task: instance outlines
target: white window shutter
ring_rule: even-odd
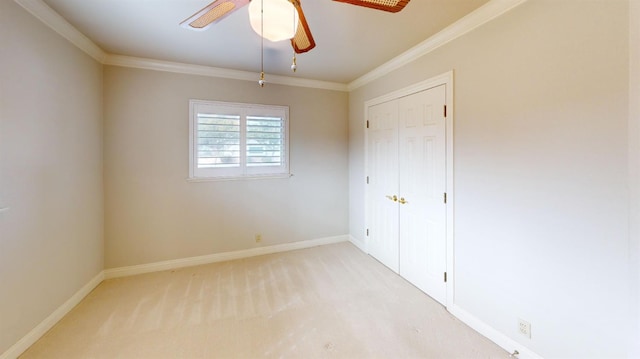
[[[195,179],[273,176],[289,176],[288,157],[288,108],[283,106],[257,105],[191,100],[190,127],[190,177]]]
[[[240,115],[197,114],[197,168],[213,168],[240,167]]]

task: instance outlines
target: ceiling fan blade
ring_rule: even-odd
[[[212,24],[224,18],[234,11],[248,4],[251,0],[216,0],[180,23],[180,26],[193,30],[200,31],[207,29]]]
[[[299,0],[288,0],[293,4],[296,9],[298,13],[299,20],[299,24],[296,33],[292,39],[291,38],[291,43],[295,52],[299,54],[307,52],[315,47],[316,45],[310,30],[304,14]]]
[[[410,0],[333,0],[335,1],[366,7],[395,13],[400,11],[407,5]]]

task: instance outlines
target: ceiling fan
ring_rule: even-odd
[[[189,29],[201,31],[206,29],[213,24],[221,20],[233,12],[249,4],[251,0],[216,0],[180,23],[181,26]],[[296,54],[304,53],[314,48],[316,45],[308,25],[299,0],[286,0],[293,5],[297,13],[298,27],[290,41]],[[403,9],[410,0],[332,0],[334,1],[346,3],[375,9],[390,12],[398,12]],[[257,2],[261,0],[253,0]]]

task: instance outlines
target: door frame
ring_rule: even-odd
[[[364,103],[364,119],[363,123],[364,131],[365,160],[364,167],[366,176],[368,172],[368,138],[367,123],[369,116],[369,107],[404,97],[439,86],[445,85],[445,102],[447,110],[445,121],[446,131],[446,191],[447,195],[446,214],[446,271],[447,275],[446,290],[446,308],[454,306],[455,286],[454,219],[454,206],[455,202],[454,183],[454,110],[454,70],[445,73],[369,100]],[[369,210],[367,205],[369,200],[369,192],[365,183],[364,199],[365,233],[365,241],[364,246],[367,253],[369,253],[369,239],[365,232],[369,225]]]

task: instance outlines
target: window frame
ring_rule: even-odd
[[[204,181],[272,178],[286,178],[291,177],[289,163],[289,106],[256,104],[204,100],[190,99],[189,107],[189,181]],[[238,115],[240,119],[240,162],[238,167],[220,168],[198,168],[198,149],[197,145],[198,133],[198,116],[201,112],[217,115]],[[283,140],[281,162],[280,166],[247,166],[247,117],[258,116],[282,118],[282,130]]]

